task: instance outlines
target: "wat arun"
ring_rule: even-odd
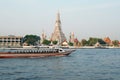
[[[62,42],[66,41],[66,38],[63,32],[62,31],[61,26],[60,13],[58,11],[56,19],[54,32],[52,33],[51,40],[54,41],[58,41],[59,44],[62,44]]]

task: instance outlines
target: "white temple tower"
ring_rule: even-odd
[[[59,43],[60,44],[66,40],[66,38],[63,32],[62,31],[61,26],[60,15],[58,11],[56,19],[54,32],[52,34],[51,40],[54,41],[58,41]]]

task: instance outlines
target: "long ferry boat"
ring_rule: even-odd
[[[66,50],[65,50],[61,48],[3,48],[5,49],[0,49],[0,58],[22,58],[37,57],[42,57],[57,56],[66,56],[73,52],[74,51],[76,50],[70,50],[72,49]]]

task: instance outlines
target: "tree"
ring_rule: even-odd
[[[113,40],[115,41],[112,41],[114,46],[119,46],[119,41],[117,40]]]
[[[81,41],[81,45],[84,46],[86,46],[88,44],[87,40],[83,39]]]
[[[51,41],[50,41],[46,39],[44,40],[43,40],[42,44],[46,45],[50,45]]]
[[[58,42],[59,41],[52,41],[52,42],[55,46]]]
[[[89,38],[88,43],[89,46],[93,46],[98,42],[103,45],[107,44],[106,43],[106,42],[99,38],[91,38],[93,37]]]
[[[106,42],[101,39],[98,39],[98,41],[100,44],[104,44],[105,46]]]
[[[67,43],[70,45],[68,46],[73,46],[73,43],[71,42]]]
[[[30,45],[37,45],[39,43],[40,39],[40,37],[36,35],[27,35],[23,38],[23,42],[26,43],[27,43],[28,47]]]
[[[93,46],[97,43],[98,39],[99,38],[94,38],[90,37],[88,41],[88,44],[89,46]]]

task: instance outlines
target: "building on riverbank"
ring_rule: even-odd
[[[0,47],[21,47],[22,45],[22,41],[23,37],[21,36],[17,36],[11,35],[9,36],[0,36]]]
[[[103,39],[108,45],[109,46],[113,46],[112,40],[108,37],[106,37]]]

